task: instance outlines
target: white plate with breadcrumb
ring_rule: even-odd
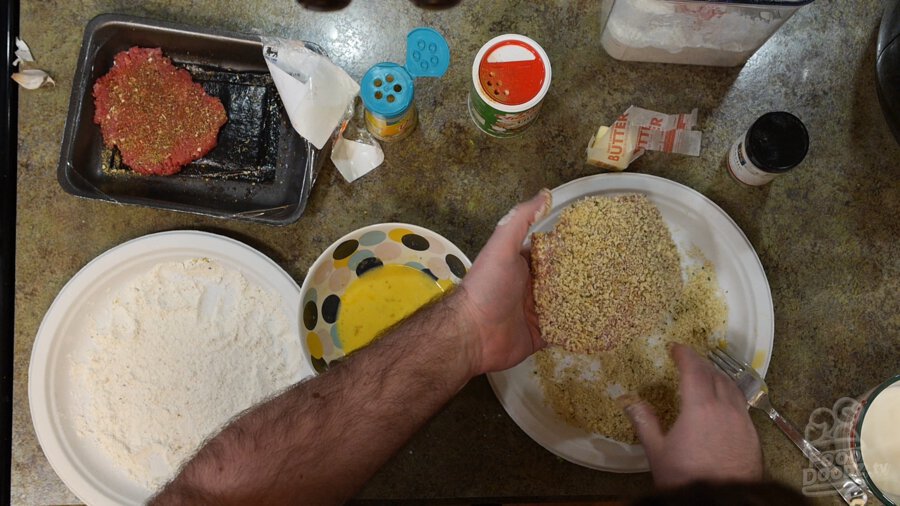
[[[300,339],[300,287],[278,264],[255,249],[227,237],[196,231],[171,231],[139,237],[108,250],[87,264],[64,286],[48,310],[36,335],[30,363],[28,393],[35,434],[52,468],[76,496],[89,505],[144,504],[162,481],[170,479],[179,462],[160,460],[177,453],[158,451],[155,445],[191,442],[191,448],[175,449],[188,457],[201,441],[246,405],[314,373],[308,352]],[[152,319],[136,320],[127,316],[131,308],[152,306],[159,300],[159,312]],[[211,420],[210,410],[197,410],[196,404],[231,410],[222,420]],[[105,374],[133,360],[144,367],[128,366],[126,374]],[[196,307],[185,307],[186,297],[195,297]],[[156,283],[160,289],[153,294],[144,289]],[[172,287],[196,288],[191,295]],[[159,358],[176,360],[173,366],[158,362]],[[168,418],[153,413],[175,412]],[[176,328],[182,323],[181,314],[189,328]],[[139,320],[142,330],[128,324]],[[110,397],[106,392],[116,392],[122,397]],[[183,439],[170,439],[179,432]]]
[[[552,191],[553,203],[550,214],[532,227],[532,232],[547,232],[552,230],[563,209],[583,198],[591,196],[613,197],[624,194],[643,194],[658,208],[679,250],[684,252],[697,248],[714,267],[720,288],[729,309],[724,334],[730,349],[765,376],[770,360],[774,336],[774,313],[770,289],[762,266],[750,242],[741,230],[725,212],[701,193],[673,181],[650,175],[630,173],[615,173],[585,177],[557,187]],[[509,415],[527,435],[555,455],[582,466],[603,471],[627,473],[648,471],[649,467],[642,445],[623,443],[566,423],[546,400],[535,359],[533,355],[514,368],[489,374],[488,379],[497,397]]]

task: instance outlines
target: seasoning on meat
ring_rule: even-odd
[[[593,197],[582,200],[565,209],[552,232],[534,234],[532,253],[534,281],[533,292],[542,335],[548,343],[559,345],[571,352],[590,353],[606,351],[649,334],[659,323],[674,302],[682,287],[680,261],[677,249],[658,209],[643,195],[630,194],[613,198]]]
[[[100,125],[105,145],[119,148],[124,163],[137,173],[148,175],[171,175],[180,171],[183,166],[205,155],[216,145],[218,132],[227,120],[224,107],[219,99],[208,95],[199,83],[194,83],[188,71],[175,67],[159,48],[133,47],[116,55],[112,69],[94,83],[95,114],[94,122]]]

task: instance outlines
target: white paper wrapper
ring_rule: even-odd
[[[587,149],[587,163],[600,167],[613,170],[624,170],[631,162],[647,151],[657,151],[695,156],[699,156],[701,146],[702,132],[693,130],[697,122],[697,108],[687,114],[683,113],[670,115],[631,106],[609,127],[603,126],[591,140]]]
[[[348,183],[354,181],[381,165],[384,159],[384,154],[379,143],[366,128],[364,117],[364,107],[356,100],[355,107],[348,109],[342,127],[335,135],[331,155],[331,159],[337,169]]]
[[[331,158],[336,167],[347,182],[352,182],[382,164],[384,159],[384,154],[378,142],[368,143],[355,140],[349,140],[339,136],[333,145]]]
[[[323,56],[309,49],[300,41],[261,37],[265,60],[293,127],[300,135],[308,140],[318,149],[322,149],[341,122],[346,111],[359,91],[359,85],[342,69]]]

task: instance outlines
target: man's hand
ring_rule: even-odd
[[[552,203],[549,190],[542,190],[534,198],[517,206],[501,219],[492,235],[480,253],[461,285],[461,302],[469,320],[472,324],[472,338],[470,351],[474,374],[502,370],[514,366],[545,345],[540,336],[532,292],[532,284],[527,251],[522,251],[522,244],[532,224],[547,214]]]
[[[635,428],[646,452],[656,485],[661,488],[676,487],[698,480],[715,481],[757,481],[762,479],[763,468],[761,450],[757,434],[747,411],[746,399],[734,383],[688,347],[675,344],[671,351],[680,373],[681,413],[668,434],[663,434],[652,408],[646,402],[638,400],[625,407],[625,411]]]

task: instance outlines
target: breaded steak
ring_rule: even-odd
[[[658,209],[643,195],[632,194],[613,197],[590,197],[575,203],[563,211],[553,231],[546,233],[535,233],[532,238],[533,292],[542,335],[547,342],[577,353],[595,353],[610,350],[624,342],[647,336],[661,323],[682,289],[680,258],[676,247]]]

